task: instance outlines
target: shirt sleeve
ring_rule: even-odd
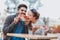
[[[36,24],[36,25],[40,25],[40,28],[35,31],[35,34],[44,35],[44,31],[45,32],[43,27],[44,25],[44,24],[43,20],[38,20]]]
[[[37,29],[34,34],[39,35],[44,35],[44,31],[45,33],[44,28],[40,27],[42,28]]]

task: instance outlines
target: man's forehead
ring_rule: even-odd
[[[25,7],[21,7],[20,9],[27,10]]]

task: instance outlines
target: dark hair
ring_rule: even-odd
[[[34,17],[37,19],[38,19],[40,15],[37,11],[36,9],[31,9],[31,13],[32,12]]]
[[[25,7],[27,10],[27,5],[23,4],[20,4],[18,7],[18,11],[21,7]]]

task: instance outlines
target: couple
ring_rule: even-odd
[[[22,34],[27,33],[28,35],[29,31],[27,30],[30,30],[30,34],[32,31],[32,34],[40,34],[44,34],[43,29],[44,28],[40,27],[40,23],[41,23],[39,19],[39,15],[37,11],[35,10],[37,9],[32,9],[28,12],[28,16],[26,16],[27,8],[28,7],[24,4],[20,4],[17,9],[17,13],[15,15],[11,15],[7,17],[4,24],[3,31],[4,36],[3,40],[25,40],[25,38],[10,37],[6,35],[8,34],[6,33],[13,33]],[[24,20],[23,21],[23,19],[24,19]],[[38,32],[39,32],[40,33],[38,33]]]

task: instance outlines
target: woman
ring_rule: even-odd
[[[28,16],[31,22],[32,28],[32,32],[30,29],[29,33],[32,34],[40,35],[44,35],[44,28],[42,26],[44,25],[43,21],[39,19],[40,14],[38,13],[36,9],[32,9],[28,12]]]

